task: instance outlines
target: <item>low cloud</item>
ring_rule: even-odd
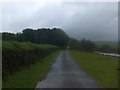
[[[49,28],[56,27],[62,28],[69,36],[73,37],[79,40],[79,39],[83,38],[87,38],[92,40],[113,41],[118,39],[118,10],[117,2],[73,2],[46,2],[40,3],[24,2],[20,3],[16,2],[17,3],[9,2],[7,3],[3,3],[2,7],[3,23],[2,22],[3,31],[16,32],[20,32],[25,28],[29,27],[34,28],[41,28],[45,27]]]

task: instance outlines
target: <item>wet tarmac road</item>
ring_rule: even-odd
[[[85,72],[85,71],[82,70],[78,64],[76,64],[72,57],[70,55],[68,51],[62,51],[56,59],[54,63],[52,65],[49,72],[48,73],[48,74],[44,80],[38,82],[37,87],[36,85],[37,90],[39,88],[99,88],[97,82],[89,77]]]

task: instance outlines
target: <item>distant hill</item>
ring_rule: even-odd
[[[117,48],[118,46],[118,42],[116,41],[94,41],[97,46],[105,45],[109,45],[114,48]]]

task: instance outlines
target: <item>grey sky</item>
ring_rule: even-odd
[[[118,39],[118,5],[117,7],[118,3],[116,2],[47,2],[41,1],[43,2],[8,2],[2,3],[2,31],[13,32],[20,32],[25,28],[30,27],[35,29],[38,28],[49,27],[47,28],[57,27],[61,28],[70,36],[79,39],[83,38],[87,38],[93,40],[106,40],[113,41]]]

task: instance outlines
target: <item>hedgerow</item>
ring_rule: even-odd
[[[5,79],[8,75],[13,73],[17,71],[17,70],[21,70],[23,67],[27,67],[30,66],[30,65],[35,63],[39,60],[41,60],[41,63],[43,58],[51,53],[56,52],[54,51],[58,50],[58,47],[51,45],[43,45],[35,44],[28,42],[24,42],[8,41],[3,41],[2,46],[2,78]]]

